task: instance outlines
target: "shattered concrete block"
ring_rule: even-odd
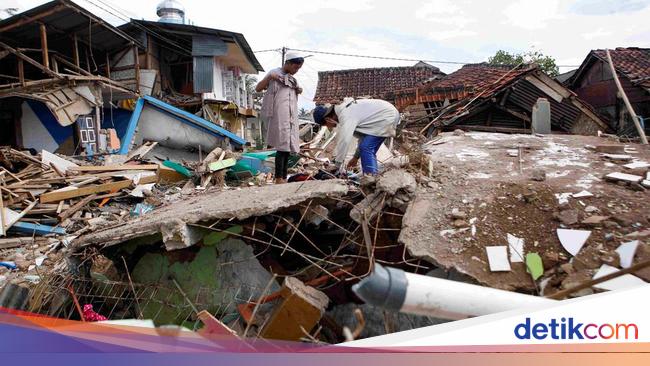
[[[402,169],[394,169],[386,172],[379,177],[377,184],[377,190],[392,195],[396,195],[397,191],[402,189],[410,193],[414,193],[417,187],[417,183],[413,175]]]
[[[382,202],[384,200],[382,196],[378,191],[367,196],[353,207],[350,212],[350,216],[355,222],[360,223],[363,221],[365,211],[367,220],[369,220],[375,217],[383,208]]]
[[[306,285],[298,279],[291,277],[287,277],[284,282],[282,289],[282,300],[273,311],[268,322],[261,332],[261,336],[265,338],[285,340],[297,341],[306,336],[305,332],[310,332],[321,318],[326,309],[330,299],[322,292]]]
[[[605,180],[616,182],[630,182],[637,183],[643,180],[642,176],[633,175],[624,173],[614,172],[615,173],[610,173],[605,176]]]
[[[193,245],[199,242],[205,236],[205,230],[200,228],[190,226],[179,220],[175,220],[170,222],[166,223],[161,226],[161,231],[166,250],[170,251],[173,250],[182,249]]]

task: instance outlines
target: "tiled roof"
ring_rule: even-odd
[[[439,69],[433,66],[419,63],[415,66],[354,69],[318,72],[319,79],[314,99],[315,104],[336,103],[347,97],[369,97],[383,99],[391,99],[394,92],[412,88],[430,79],[445,75]]]
[[[650,48],[637,48],[633,47],[627,48],[619,48],[621,47],[609,51],[616,69],[633,83],[642,86],[646,88],[650,88]],[[607,62],[606,51],[601,49],[592,51],[595,56]]]
[[[483,96],[489,96],[504,86],[509,84],[520,76],[536,68],[535,66],[529,65],[523,65],[518,67],[512,66],[504,66],[490,65],[486,63],[468,64],[456,71],[439,79],[430,81],[417,88],[417,92],[413,90],[400,93],[396,98],[398,106],[405,106],[411,104],[426,102],[462,99],[471,96],[476,93],[480,93]]]

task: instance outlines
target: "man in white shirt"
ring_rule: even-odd
[[[353,163],[355,163],[358,156],[361,160],[363,174],[375,175],[379,172],[376,155],[379,148],[386,138],[395,136],[396,127],[400,119],[399,113],[393,105],[386,101],[375,99],[361,99],[345,98],[343,102],[334,106],[330,105],[317,106],[313,112],[314,121],[331,129],[337,127],[337,142],[334,161],[340,172],[345,168],[344,162],[354,135],[360,139]]]

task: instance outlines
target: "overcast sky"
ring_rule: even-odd
[[[243,33],[254,51],[283,47],[400,58],[463,62],[482,62],[501,48],[512,52],[522,52],[534,49],[555,57],[559,65],[579,65],[590,49],[626,46],[650,47],[650,0],[492,0],[488,1],[450,0],[315,0],[215,1],[181,0],[186,9],[186,16],[196,25],[234,31]],[[302,107],[310,107],[317,80],[317,71],[350,68],[410,65],[414,62],[367,59],[316,54],[309,58],[297,76],[306,91],[299,101]],[[115,25],[125,22],[124,18],[158,20],[155,11],[159,0],[74,0]],[[35,0],[0,0],[0,8],[17,7],[22,11],[46,2]],[[263,52],[256,55],[266,70],[277,67],[281,61],[279,52]],[[433,63],[445,72],[452,72],[461,65]],[[93,3],[110,10],[114,15],[94,7]],[[569,71],[573,67],[561,67],[560,72]]]

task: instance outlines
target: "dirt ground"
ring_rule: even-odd
[[[633,171],[622,166],[630,162],[613,161],[594,151],[592,146],[617,143],[602,137],[558,135],[512,135],[474,132],[469,133],[446,133],[427,150],[434,167],[430,181],[424,182],[405,223],[400,238],[414,256],[424,258],[446,269],[464,274],[485,285],[498,288],[544,294],[592,277],[602,263],[619,264],[615,250],[622,242],[638,239],[644,244],[637,252],[637,260],[648,252],[645,244],[650,226],[649,192],[641,186],[629,187],[606,181],[602,177],[611,172],[646,175],[647,168]],[[535,283],[522,263],[513,263],[511,272],[490,272],[485,246],[508,245],[507,233],[523,238],[525,253],[536,252],[542,257],[546,273]],[[591,235],[575,259],[563,249],[556,234],[558,228],[591,230]],[[635,161],[650,162],[650,149],[641,145],[629,144],[623,149]],[[589,216],[606,216],[599,224],[581,224]],[[583,191],[589,191],[594,196],[583,198],[565,197]],[[547,178],[540,181],[532,180],[542,170]],[[557,194],[567,198],[562,204]],[[519,151],[523,154],[520,164]]]

